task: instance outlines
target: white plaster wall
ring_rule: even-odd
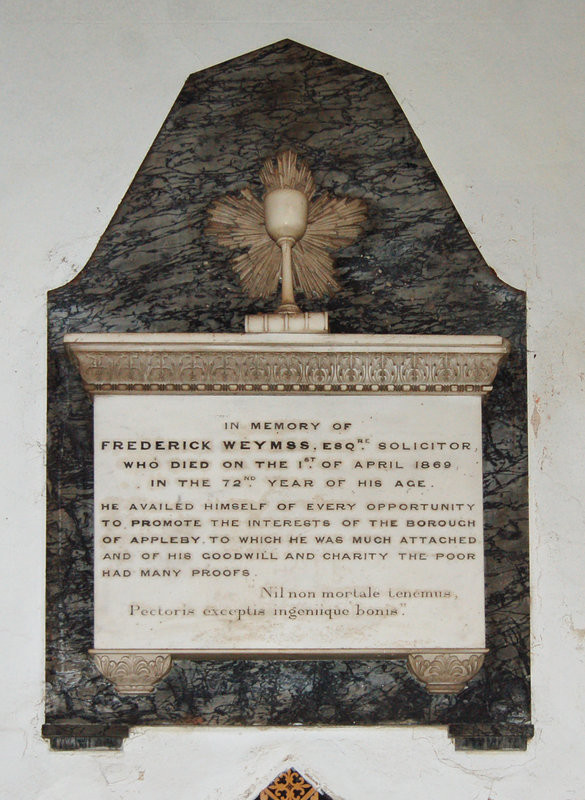
[[[585,359],[582,330],[585,299],[583,218],[585,5],[581,0],[320,0],[230,2],[223,0],[1,0],[0,5],[0,119],[3,160],[0,223],[3,338],[1,412],[3,454],[0,463],[2,488],[1,629],[0,797],[51,800],[130,798],[225,800],[253,797],[281,768],[292,763],[317,784],[342,800],[448,800],[583,800],[585,606],[581,583],[585,553],[583,464]],[[459,753],[441,729],[272,729],[136,730],[121,753],[51,753],[39,733],[42,717],[43,635],[45,291],[70,279],[86,262],[188,74],[287,36],[385,75],[479,247],[503,279],[528,290],[530,314],[530,388],[532,493],[534,712],[537,734],[526,753]]]

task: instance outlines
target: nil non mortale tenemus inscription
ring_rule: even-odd
[[[481,431],[480,396],[289,396],[228,394],[191,396],[96,396],[95,403],[95,648],[153,649],[215,654],[264,653],[296,654],[401,652],[415,648],[484,647]]]

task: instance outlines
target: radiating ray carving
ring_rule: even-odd
[[[233,249],[246,248],[246,252],[236,257],[232,263],[248,295],[253,298],[265,298],[277,292],[279,280],[282,280],[282,303],[278,311],[292,313],[299,311],[294,299],[294,290],[300,290],[308,297],[320,298],[340,288],[334,274],[334,264],[331,253],[354,242],[358,237],[366,217],[366,203],[360,198],[336,197],[324,192],[313,201],[316,188],[309,166],[290,150],[278,154],[275,161],[267,158],[260,172],[260,178],[265,190],[263,201],[258,200],[249,188],[243,189],[239,195],[228,195],[216,201],[210,209],[207,232],[215,236],[220,245]]]

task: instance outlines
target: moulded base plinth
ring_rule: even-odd
[[[480,751],[519,750],[524,752],[527,748],[527,741],[534,736],[534,726],[529,723],[493,723],[489,722],[479,723],[453,723],[448,726],[449,736],[454,740],[455,750]]]
[[[328,333],[328,312],[281,312],[252,315],[246,315],[245,322],[245,333]]]
[[[84,722],[53,722],[42,725],[42,736],[49,740],[51,749],[61,751],[86,750],[118,750],[122,748],[124,739],[128,737],[130,729],[129,725],[123,724],[95,724]]]

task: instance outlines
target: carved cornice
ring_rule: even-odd
[[[343,393],[371,392],[486,393],[490,390],[500,362],[510,349],[508,343],[499,337],[333,336],[231,336],[180,335],[175,338],[157,335],[112,335],[112,339],[89,335],[66,336],[66,347],[78,366],[86,389],[90,393],[197,393],[320,392]]]
[[[456,652],[441,651],[437,652],[427,651],[409,654],[407,661],[410,673],[424,684],[430,694],[457,694],[465,688],[467,682],[479,672],[483,664],[486,651],[481,649],[476,651]]]
[[[157,683],[168,674],[172,666],[172,659],[169,653],[149,653],[94,650],[90,652],[96,666],[103,676],[113,683],[118,693],[122,695],[135,695],[152,693]]]

